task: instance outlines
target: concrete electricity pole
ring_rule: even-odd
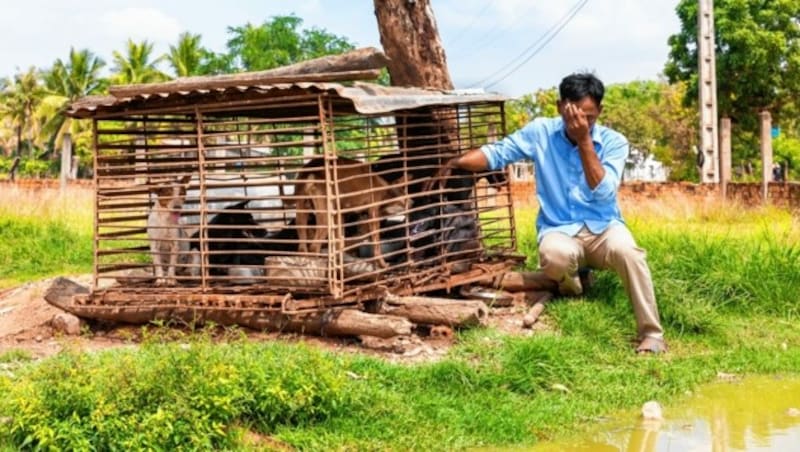
[[[715,61],[715,50],[713,0],[699,0],[698,28],[699,99],[700,107],[700,152],[702,153],[701,182],[706,183],[716,183],[720,182],[719,165],[720,161],[719,154],[717,115],[717,91]]]

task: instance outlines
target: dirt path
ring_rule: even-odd
[[[55,277],[0,291],[0,354],[12,350],[24,350],[36,358],[51,356],[67,348],[73,350],[94,351],[117,347],[134,347],[141,339],[143,326],[109,325],[90,323],[84,326],[80,335],[68,336],[54,330],[50,324],[53,317],[63,311],[46,302],[43,297]],[[329,350],[348,353],[362,353],[380,357],[389,361],[406,363],[434,361],[442,358],[457,339],[448,328],[420,329],[415,335],[385,339],[369,337],[349,338],[324,338],[282,333],[268,333],[246,330],[248,341],[271,341],[304,342]],[[488,321],[488,326],[511,335],[529,335],[541,330],[549,329],[545,316],[531,329],[522,329],[522,319],[527,307],[520,297],[512,307],[492,309]],[[77,283],[88,286],[91,280],[91,274],[69,277]],[[221,330],[220,337],[225,337]]]

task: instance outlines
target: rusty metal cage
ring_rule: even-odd
[[[447,93],[361,84],[310,83],[222,88],[116,98],[90,98],[72,105],[71,116],[93,118],[96,192],[94,285],[83,302],[97,304],[163,303],[256,306],[288,312],[356,304],[376,298],[386,290],[399,294],[417,294],[497,277],[512,266],[516,244],[512,201],[505,172],[436,174],[447,159],[491,141],[504,133],[503,100],[496,95]]]

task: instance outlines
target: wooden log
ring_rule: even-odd
[[[398,316],[367,313],[356,309],[347,309],[338,311],[330,311],[326,313],[316,313],[300,319],[293,319],[288,326],[293,329],[297,328],[302,331],[324,336],[357,336],[364,335],[384,338],[410,334],[413,325],[408,319]]]
[[[415,296],[398,296],[387,293],[379,307],[379,313],[409,318],[414,323],[437,325],[444,325],[463,328],[485,324],[488,314],[488,308],[484,302],[476,300],[462,300]]]
[[[109,88],[109,93],[117,98],[131,97],[139,95],[192,90],[232,87],[246,85],[268,84],[298,82],[313,82],[371,80],[378,78],[381,69],[387,65],[389,60],[382,52],[372,47],[366,47],[342,54],[326,56],[270,70],[225,75],[184,77],[169,82],[131,85],[114,85]]]
[[[58,276],[46,291],[44,297],[45,300],[52,305],[66,311],[65,307],[70,305],[75,295],[89,294],[89,289],[69,279]]]
[[[45,300],[57,307],[82,318],[132,324],[143,324],[158,320],[175,320],[187,323],[200,323],[212,321],[225,326],[236,325],[259,330],[304,333],[325,336],[355,336],[364,335],[384,338],[410,334],[413,324],[407,319],[402,317],[367,313],[354,309],[330,310],[305,314],[289,315],[273,309],[173,305],[82,305],[73,303],[73,297],[89,293],[88,289],[65,278],[58,278],[47,291]]]
[[[552,300],[553,296],[552,292],[544,291],[534,291],[526,293],[526,301],[533,303],[526,314],[523,318],[523,328],[531,328],[536,322],[548,303]]]
[[[508,307],[512,305],[514,300],[514,295],[505,291],[493,288],[476,285],[474,286],[468,286],[464,285],[459,291],[459,294],[465,299],[479,300],[485,302],[487,306],[492,308],[501,307]]]
[[[206,89],[221,89],[239,86],[268,85],[286,83],[319,82],[333,82],[363,80],[374,80],[378,78],[381,70],[362,70],[360,71],[346,71],[331,73],[288,75],[252,75],[255,73],[245,73],[233,80],[226,79],[220,80],[189,81],[180,79],[174,82],[170,82],[139,85],[121,85],[108,88],[112,95],[118,98],[125,98],[146,95]]]
[[[552,291],[554,292],[558,290],[558,284],[553,280],[548,277],[542,272],[519,272],[513,271],[506,273],[497,285],[497,288],[512,292],[529,291]]]

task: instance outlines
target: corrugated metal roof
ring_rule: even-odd
[[[227,94],[237,94],[240,99],[241,93],[252,93],[254,97],[292,89],[299,89],[311,92],[324,92],[335,93],[340,97],[351,101],[356,111],[363,114],[378,114],[426,106],[444,106],[464,103],[505,101],[507,97],[494,93],[446,91],[407,87],[388,87],[370,83],[356,83],[351,86],[346,86],[338,83],[302,82],[216,88],[201,88],[189,90],[178,90],[138,95],[129,97],[101,96],[88,96],[75,101],[67,112],[69,116],[81,118],[92,117],[99,113],[120,111],[136,102],[136,109],[147,109],[149,100],[179,99],[191,96],[201,96],[194,101],[202,106],[202,96],[208,95],[218,102]],[[132,109],[127,113],[136,113]]]

